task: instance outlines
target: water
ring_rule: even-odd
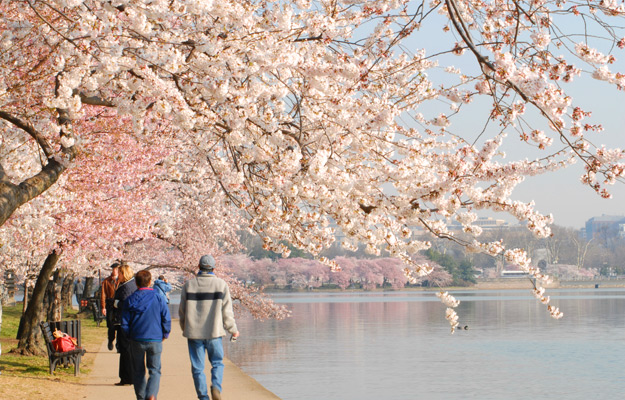
[[[444,315],[444,307],[432,293],[419,292],[312,294],[282,294],[273,296],[276,302],[286,304],[293,310],[293,317],[283,321],[256,321],[248,317],[239,317],[237,322],[242,335],[236,344],[227,346],[227,356],[259,382],[284,400],[451,399],[557,399],[622,398],[625,321],[625,289],[551,290],[553,302],[565,312],[565,319],[553,320],[527,290],[453,292],[462,303],[458,308],[462,326],[468,325],[469,329],[450,334]]]

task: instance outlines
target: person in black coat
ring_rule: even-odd
[[[114,302],[115,312],[115,316],[114,320],[116,325],[120,325],[124,301],[133,293],[138,289],[134,279],[132,269],[126,264],[122,264],[119,268],[119,274],[120,284],[115,293]],[[116,343],[117,351],[120,355],[119,368],[119,372],[120,382],[116,383],[117,386],[128,385],[133,385],[133,365],[130,346],[130,339],[125,335],[121,329],[117,330],[118,335]]]

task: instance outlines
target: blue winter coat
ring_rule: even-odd
[[[150,288],[140,288],[125,300],[123,309],[121,327],[125,334],[131,339],[137,341],[160,341],[164,338],[168,337],[171,330],[171,320],[169,310],[167,305],[160,295]]]
[[[169,283],[162,280],[156,279],[154,282],[153,287],[156,292],[163,296],[164,300],[169,304],[169,300],[167,296],[167,292],[171,291],[173,287]]]

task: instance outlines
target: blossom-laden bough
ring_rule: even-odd
[[[541,282],[548,278],[531,266],[524,252],[478,241],[482,229],[475,224],[477,210],[504,212],[523,222],[538,236],[549,236],[552,219],[535,211],[532,204],[513,200],[512,191],[524,178],[563,168],[577,160],[584,164],[582,182],[607,198],[606,186],[623,179],[623,150],[594,146],[588,137],[602,129],[566,90],[587,77],[597,79],[616,90],[625,87],[625,74],[614,69],[623,47],[623,5],[610,1],[435,0],[431,2],[400,0],[240,1],[166,0],[18,0],[0,3],[0,119],[5,120],[2,136],[24,136],[35,146],[39,167],[30,178],[43,177],[34,186],[27,176],[20,186],[5,166],[20,167],[24,159],[9,151],[0,162],[0,222],[4,222],[16,208],[48,189],[69,166],[81,144],[95,132],[77,130],[77,123],[86,117],[86,106],[110,108],[129,123],[137,139],[163,129],[159,141],[174,151],[162,163],[172,178],[184,181],[189,172],[202,178],[188,181],[199,194],[218,186],[228,207],[236,207],[250,230],[262,236],[267,249],[289,255],[283,240],[316,256],[342,234],[346,249],[363,242],[372,255],[384,249],[405,263],[408,275],[429,272],[410,256],[431,246],[419,233],[456,241],[471,250],[506,257]],[[527,151],[517,159],[506,159],[504,151],[514,139],[527,143]],[[484,129],[474,129],[463,122],[476,113],[483,116]],[[448,229],[454,219],[464,227],[462,236]],[[557,309],[550,308],[553,317],[562,316]]]

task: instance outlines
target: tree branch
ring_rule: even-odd
[[[36,140],[38,144],[44,153],[47,158],[51,157],[54,152],[46,139],[28,122],[24,121],[19,118],[4,111],[0,111],[0,118],[6,120],[27,133]]]
[[[7,179],[3,168],[0,166],[0,226],[4,224],[7,220],[17,208],[43,193],[53,185],[64,171],[68,168],[69,163],[61,163],[50,157],[47,163],[39,173],[29,178],[18,184],[14,184]],[[74,157],[77,152],[73,147],[67,150],[70,162]]]
[[[74,94],[78,94],[80,97],[82,103],[84,104],[98,106],[111,107],[115,107],[115,104],[109,100],[103,99],[97,96],[88,96],[81,92],[76,92],[78,91],[74,90]]]

